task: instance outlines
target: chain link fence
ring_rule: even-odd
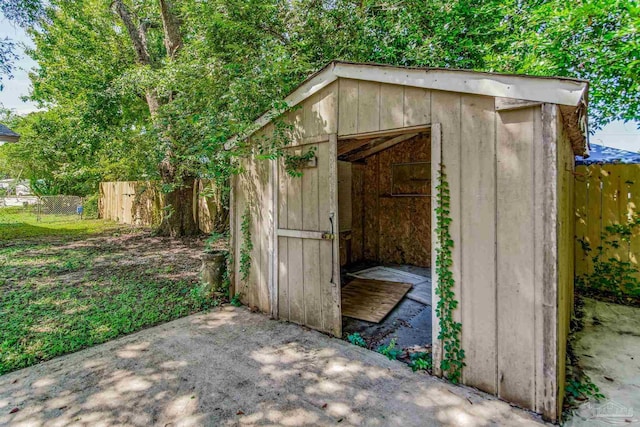
[[[72,219],[82,219],[84,215],[83,198],[76,196],[67,196],[60,195],[56,196],[42,196],[38,197],[34,196],[24,197],[0,197],[0,224],[9,224],[16,223],[26,216],[34,218],[39,222],[55,222],[68,221]]]
[[[72,216],[76,216],[80,219],[83,213],[83,201],[81,197],[75,196],[41,196],[36,206],[36,212],[38,221],[50,221],[63,220],[67,221]]]

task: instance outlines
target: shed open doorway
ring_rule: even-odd
[[[342,293],[343,336],[359,333],[372,349],[388,345],[394,339],[398,350],[404,350],[404,356],[430,350],[432,330],[431,279],[431,138],[429,126],[394,133],[371,135],[357,135],[338,141],[338,189],[340,258]]]

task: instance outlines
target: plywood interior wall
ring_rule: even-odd
[[[339,211],[339,218],[340,222],[339,227],[340,232],[352,231],[352,167],[351,163],[343,161],[338,161],[338,189]]]
[[[425,267],[431,266],[431,244],[430,197],[421,195],[413,196],[392,196],[392,164],[430,161],[430,139],[428,134],[417,136],[371,156],[365,158],[362,164],[354,164],[354,168],[363,170],[352,175],[363,174],[354,179],[352,185],[352,224],[350,262],[355,262],[363,260],[382,263],[408,264]],[[356,231],[355,223],[359,227]]]
[[[364,260],[364,193],[365,165],[361,163],[352,163],[352,225],[350,247],[350,253],[351,257],[348,262],[356,262]]]
[[[392,151],[382,152],[369,158],[364,162],[352,164],[352,225],[350,233],[341,233],[341,264],[366,260],[378,262],[403,263],[430,266],[429,198],[410,198],[404,199],[387,197],[391,193],[390,182],[391,173],[390,162],[412,157],[405,153],[401,143]],[[344,137],[357,134],[431,124],[431,91],[426,89],[348,79],[339,79],[338,108],[338,135]],[[416,153],[415,159],[422,159],[430,154],[423,150]],[[418,238],[406,238],[412,229],[418,231]],[[380,165],[386,170],[380,178],[377,174]],[[379,215],[385,209],[392,209],[383,214]],[[424,219],[418,212],[425,212]],[[394,244],[400,238],[402,243]]]

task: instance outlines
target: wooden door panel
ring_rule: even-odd
[[[302,150],[316,149],[316,167],[304,168],[302,177],[290,177],[285,170],[283,161],[278,162],[276,183],[278,200],[277,228],[276,233],[278,251],[277,256],[277,297],[278,305],[277,316],[281,319],[287,320],[340,336],[341,332],[339,266],[338,251],[337,180],[337,154],[336,149],[337,139],[335,135],[328,135],[325,141],[303,146]]]

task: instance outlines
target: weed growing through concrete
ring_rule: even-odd
[[[402,354],[402,350],[396,347],[396,340],[397,339],[393,338],[388,345],[378,347],[377,352],[381,353],[391,360],[396,360]]]
[[[582,401],[592,399],[600,400],[605,397],[600,391],[598,387],[594,384],[589,376],[583,373],[578,377],[567,378],[565,387],[567,403],[571,406],[575,406],[577,401]]]
[[[367,343],[364,339],[359,333],[355,332],[347,336],[347,341],[354,345],[365,348],[367,347]]]
[[[410,361],[409,365],[414,372],[419,370],[432,371],[432,358],[431,353],[423,352],[417,352],[419,353],[414,353],[410,355]]]

